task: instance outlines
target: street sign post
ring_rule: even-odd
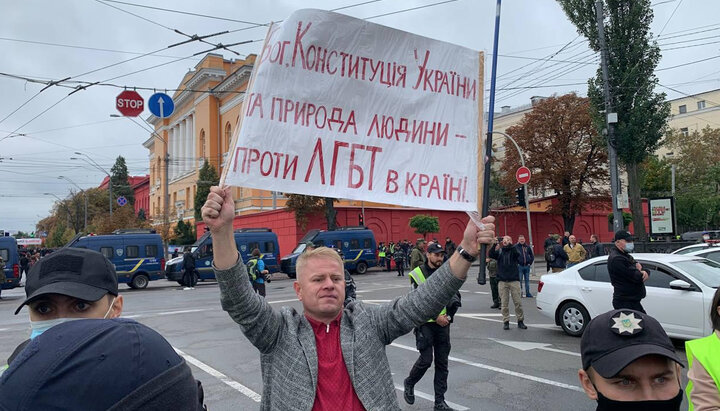
[[[152,114],[159,118],[166,118],[172,115],[174,111],[174,103],[171,97],[164,93],[154,93],[148,100],[148,108]]]
[[[123,196],[121,196],[117,198],[117,203],[119,206],[123,206],[127,204],[127,199]]]
[[[142,113],[144,109],[144,101],[141,95],[135,91],[129,90],[125,90],[116,97],[116,108],[123,116],[132,117],[136,117]]]
[[[531,176],[531,172],[528,167],[522,166],[517,169],[516,174],[516,179],[518,183],[523,185],[527,184],[530,180]]]

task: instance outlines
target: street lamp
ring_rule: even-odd
[[[80,152],[76,152],[73,154],[85,156],[81,158],[77,157],[71,157],[70,160],[81,160],[94,167],[107,175],[108,179],[109,201],[109,208],[110,218],[113,214],[112,201],[113,203],[112,196],[112,188],[111,175],[91,158],[86,154]]]
[[[73,181],[69,178],[61,175],[62,176],[58,176],[58,179],[63,179],[69,182],[74,185],[83,193],[84,199],[84,230],[86,234],[87,232],[87,205],[88,205],[86,192]]]
[[[170,201],[169,184],[169,170],[170,164],[169,145],[168,141],[161,136],[153,129],[149,130],[136,121],[131,117],[125,117],[131,120],[135,124],[146,132],[150,131],[153,136],[163,142],[165,146],[165,152],[164,159],[165,163],[164,174],[164,203],[163,222],[166,228],[169,224],[169,205]],[[116,118],[123,117],[116,114],[110,114],[110,117]],[[165,250],[167,253],[167,244],[165,244]],[[150,125],[143,119],[148,126]]]
[[[66,210],[67,214],[68,225],[70,225],[70,213],[71,215],[70,209],[66,206],[68,205],[64,204],[63,200],[56,195],[52,193],[51,193],[46,192],[42,194],[47,196],[51,196],[55,197],[58,200],[59,204],[63,206]]]
[[[523,184],[524,195],[526,203],[526,214],[528,229],[530,247],[533,248],[533,241],[532,234],[530,213],[529,208],[529,199],[527,187],[527,184]],[[523,152],[515,140],[509,135],[503,132],[497,131],[492,131],[493,134],[499,134],[503,136],[512,142],[518,151],[522,167],[525,167],[524,154]],[[532,272],[534,275],[534,263],[531,267]]]

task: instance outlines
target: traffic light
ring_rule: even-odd
[[[524,189],[523,187],[522,187],[515,189],[517,201],[517,205],[523,207],[527,207],[527,206]]]
[[[363,213],[359,213],[358,218],[359,216],[359,226],[364,226],[364,218]]]

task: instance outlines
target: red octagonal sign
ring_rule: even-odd
[[[125,90],[116,97],[116,109],[124,116],[135,117],[141,114],[144,109],[144,99],[135,91],[129,90]]]
[[[530,171],[527,167],[523,166],[518,168],[516,172],[516,180],[517,180],[519,184],[527,184],[530,180],[531,176],[531,172]]]

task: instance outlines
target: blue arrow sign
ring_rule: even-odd
[[[123,206],[127,204],[127,199],[123,196],[121,196],[117,198],[117,203],[119,206]]]
[[[154,93],[148,100],[148,108],[152,114],[159,118],[166,118],[172,115],[174,108],[174,103],[171,97],[164,93]]]

